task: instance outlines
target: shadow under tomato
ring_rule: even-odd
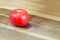
[[[29,23],[27,25],[23,26],[17,26],[15,27],[24,28],[29,28],[33,26]]]

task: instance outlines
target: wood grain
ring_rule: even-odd
[[[30,14],[35,15],[37,16],[46,18],[55,20],[60,21],[60,5],[59,7],[60,3],[60,0],[0,0],[0,8],[4,8],[13,10],[14,9],[19,8],[23,8],[27,10]]]
[[[16,27],[9,22],[9,18],[5,16],[4,15],[9,15],[9,14],[11,11],[12,10],[4,9],[0,9],[0,13],[1,12],[0,14],[5,14],[3,15],[1,15],[0,16],[0,36],[1,34],[0,39],[5,40],[21,40],[19,39],[24,40],[60,40],[60,22],[58,21],[48,19],[40,17],[30,15],[32,16],[30,17],[32,17],[30,21],[31,26],[32,27],[27,29],[21,28]]]

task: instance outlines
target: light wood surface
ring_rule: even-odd
[[[10,23],[8,17],[5,16],[10,14],[9,13],[11,12],[11,10],[5,9],[0,8],[0,40],[60,40],[60,22],[58,21],[56,21],[44,18],[35,16],[31,16],[30,24],[30,28],[27,28],[23,29],[25,28],[20,28],[16,27]],[[2,14],[4,15],[1,15]]]
[[[14,9],[19,8],[23,8],[27,10],[28,10],[29,13],[33,15],[36,15],[37,16],[46,18],[60,21],[60,0],[0,0],[0,8],[4,8],[13,10]]]

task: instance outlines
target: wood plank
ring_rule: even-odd
[[[1,29],[0,29],[2,33],[1,33],[2,38],[6,38],[6,39],[9,38],[10,39],[11,37],[13,37],[12,40],[14,40],[15,39],[15,37],[18,37],[16,39],[19,40],[20,37],[22,37],[22,40],[26,39],[25,40],[31,39],[30,40],[35,40],[36,39],[36,40],[38,39],[38,40],[60,40],[60,22],[59,21],[51,20],[50,19],[42,18],[42,17],[33,16],[31,15],[31,20],[30,20],[30,28],[26,28],[24,29],[24,28],[18,28],[18,27],[16,27],[9,22],[9,18],[5,16],[6,15],[8,16],[9,14],[6,14],[10,12],[10,10],[7,10],[7,9],[6,10],[0,10],[1,13],[0,15],[0,27]],[[12,36],[12,34],[18,33],[15,35],[15,37],[14,37],[14,35]],[[16,36],[17,35],[19,34],[19,35],[22,35],[22,36],[19,37],[19,36]],[[5,32],[8,36],[5,35]],[[14,31],[10,33],[10,31]],[[23,37],[26,36],[26,38]],[[1,12],[1,11],[3,11],[3,12]],[[2,16],[1,14],[3,14]],[[6,36],[6,37],[3,36]],[[5,12],[7,12],[5,13]],[[15,32],[15,31],[17,31]],[[11,33],[13,33],[11,34]],[[25,35],[23,36],[23,35]],[[5,30],[6,29],[6,30]],[[10,30],[10,31],[9,30]],[[4,34],[4,35],[3,35]],[[11,36],[10,35],[11,35]],[[23,39],[24,38],[24,39]],[[32,39],[33,38],[33,39]]]
[[[40,17],[44,17],[50,19],[56,20],[60,21],[60,5],[59,7],[60,3],[60,0],[7,0],[3,1],[5,0],[0,0],[0,8],[4,8],[12,10],[18,8],[23,8],[27,10],[28,12],[29,10],[29,14],[35,15]]]

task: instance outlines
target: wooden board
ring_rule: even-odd
[[[55,20],[60,21],[60,0],[0,0],[0,8],[4,8],[12,10],[18,8],[23,8],[27,10],[28,10],[29,14],[34,15],[41,17],[42,17]]]
[[[4,9],[0,8],[0,40],[60,40],[60,22],[58,21],[56,21],[44,18],[31,15],[31,19],[29,23],[30,23],[30,26],[26,26],[31,28],[19,28],[13,25],[9,22],[9,20],[8,16],[11,11],[12,10]]]

